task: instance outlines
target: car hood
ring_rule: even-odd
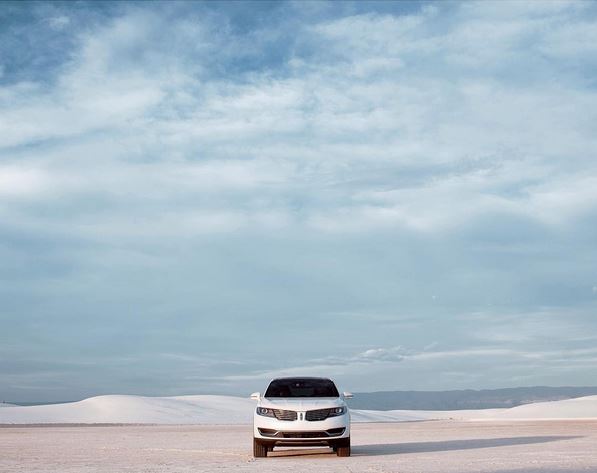
[[[259,404],[263,407],[278,409],[285,409],[299,411],[305,411],[314,409],[329,408],[344,406],[345,402],[339,398],[262,398]]]

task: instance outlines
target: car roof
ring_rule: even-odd
[[[274,378],[272,381],[296,380],[319,380],[332,381],[331,379],[323,377],[317,377],[299,376],[295,376],[293,377],[286,377]]]

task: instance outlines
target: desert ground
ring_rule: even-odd
[[[353,455],[348,458],[338,458],[328,449],[282,449],[274,451],[268,458],[254,459],[251,454],[251,427],[247,425],[185,425],[27,426],[17,425],[0,427],[0,473],[89,472],[123,473],[128,472],[215,472],[220,471],[257,472],[398,472],[402,473],[443,472],[541,473],[554,472],[597,472],[597,420],[493,421],[430,421],[391,423],[364,423],[352,425]]]

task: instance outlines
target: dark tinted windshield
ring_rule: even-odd
[[[265,397],[270,398],[283,398],[306,397],[340,397],[337,389],[332,381],[327,379],[291,378],[287,379],[280,379],[272,381],[266,391]]]

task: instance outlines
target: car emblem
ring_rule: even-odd
[[[303,413],[300,413],[300,419],[302,422],[303,418]]]

